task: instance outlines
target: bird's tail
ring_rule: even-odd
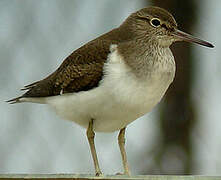
[[[11,99],[7,101],[6,102],[10,104],[20,103],[25,102],[37,103],[44,104],[46,103],[46,97],[43,97],[47,95],[46,92],[45,94],[41,94],[41,93],[46,91],[43,90],[45,89],[40,82],[41,81],[36,81],[38,82],[35,82],[31,84],[24,86],[25,87],[21,89],[22,91],[24,90],[28,91],[26,92],[22,95],[18,97]]]
[[[11,104],[26,102],[36,103],[45,104],[47,103],[47,97],[56,95],[60,92],[59,89],[56,89],[53,79],[51,78],[53,74],[42,80],[38,81],[35,82],[25,86],[20,90],[24,91],[22,90],[26,91],[24,94],[18,97],[5,101]]]
[[[10,104],[21,103],[21,100],[19,100],[23,97],[16,97],[18,98],[14,98],[6,101],[4,101]]]
[[[12,104],[25,102],[36,103],[42,104],[46,104],[46,99],[48,98],[44,97],[27,97],[19,96],[21,97],[14,98],[6,101],[7,103]]]

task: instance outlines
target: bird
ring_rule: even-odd
[[[55,71],[45,78],[25,86],[20,90],[27,91],[22,95],[7,102],[12,104],[26,102],[46,104],[52,107],[58,116],[64,119],[72,121],[85,128],[93,161],[96,176],[101,176],[102,174],[99,164],[94,141],[95,137],[95,132],[110,132],[119,131],[118,140],[124,171],[122,174],[131,175],[125,149],[125,132],[128,125],[135,120],[151,111],[161,100],[170,85],[174,81],[176,67],[174,57],[170,49],[171,44],[178,41],[186,41],[212,48],[214,47],[211,43],[197,38],[178,29],[178,26],[172,14],[162,8],[153,6],[149,6],[141,9],[128,16],[121,25],[91,41],[71,53]]]

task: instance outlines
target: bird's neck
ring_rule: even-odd
[[[136,76],[140,78],[145,77],[152,75],[156,72],[159,71],[159,68],[165,68],[165,69],[169,68],[173,69],[175,66],[174,59],[171,51],[169,47],[167,46],[161,46],[157,43],[148,41],[148,39],[144,40],[140,40],[138,39],[136,40],[127,42],[120,44],[118,48],[120,53],[124,59],[127,65],[129,66]]]

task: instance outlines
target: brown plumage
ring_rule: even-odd
[[[68,56],[57,70],[46,78],[31,85],[26,86],[26,90],[29,90],[22,97],[42,97],[58,95],[62,92],[62,93],[66,93],[77,92],[87,90],[96,87],[101,79],[103,74],[103,65],[109,52],[110,41],[100,41],[99,43],[91,42],[82,47],[75,51],[69,56]],[[99,47],[102,51],[97,51]]]
[[[69,56],[67,57],[57,70],[46,78],[30,85],[25,86],[24,90],[29,90],[21,97],[42,97],[58,95],[62,92],[62,93],[66,93],[77,92],[87,90],[96,87],[101,79],[103,74],[103,65],[106,59],[109,52],[110,41],[100,41],[99,43],[91,42],[82,47],[75,51]],[[98,52],[98,48],[103,49]]]
[[[103,75],[103,66],[105,62],[110,51],[110,45],[125,41],[131,39],[131,34],[125,33],[124,31],[120,31],[118,27],[109,32],[88,43],[76,50],[70,55],[66,58],[57,70],[50,75],[44,79],[25,86],[20,90],[26,90],[28,91],[21,96],[7,101],[13,104],[19,102],[19,99],[23,97],[42,97],[53,96],[65,93],[71,93],[75,92],[84,91],[97,87]]]

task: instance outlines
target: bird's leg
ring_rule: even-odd
[[[93,130],[93,118],[89,123],[89,125],[87,131],[87,136],[90,147],[91,152],[94,163],[95,168],[95,172],[96,176],[98,176],[102,175],[102,173],[99,166],[97,155],[95,147],[94,140],[95,134]]]
[[[118,142],[120,150],[123,163],[124,171],[124,173],[122,174],[129,175],[130,175],[130,172],[128,164],[127,159],[125,148],[125,131],[126,127],[124,128],[122,128],[119,133],[118,138]]]

